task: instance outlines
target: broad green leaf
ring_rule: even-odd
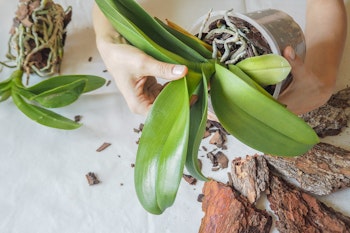
[[[228,65],[228,69],[237,76],[244,81],[249,85],[255,89],[259,91],[272,100],[278,103],[276,99],[274,99],[272,95],[266,91],[263,87],[251,78],[238,67],[239,66],[233,65]]]
[[[185,78],[168,83],[157,97],[146,120],[139,143],[135,166],[135,172],[134,176],[136,192],[140,202],[147,211],[154,214],[160,214],[169,206],[174,202],[178,187],[181,180],[187,151],[189,120],[189,103],[188,92]]]
[[[32,97],[31,100],[33,100],[37,102],[42,106],[48,108],[57,108],[66,106],[76,101],[80,96],[83,92],[86,85],[87,81],[86,79],[79,79],[69,84],[64,85],[41,93],[37,95]]]
[[[169,27],[181,33],[186,35],[196,41],[204,47],[209,51],[212,53],[213,48],[212,47],[211,45],[203,41],[196,36],[192,34],[180,26],[173,22],[168,19],[166,19],[166,20],[168,27]]]
[[[82,125],[74,121],[53,112],[48,110],[28,103],[19,95],[13,92],[12,94],[12,98],[14,102],[18,108],[20,110],[28,117],[34,121],[43,125],[54,128],[69,130],[75,129],[80,127]]]
[[[224,67],[216,64],[216,72],[211,83],[211,98],[214,110],[216,115],[226,130],[247,145],[265,153],[284,156],[296,156],[304,153],[308,150],[315,144],[320,141],[313,129],[309,126],[301,119],[251,86]]]
[[[190,127],[188,147],[187,155],[186,160],[186,168],[194,178],[205,181],[208,179],[202,174],[198,161],[198,150],[203,138],[205,130],[207,120],[208,104],[208,97],[207,76],[211,77],[210,76],[214,73],[211,71],[203,71],[203,75],[202,82],[199,86],[197,94],[198,98],[197,102],[191,107],[190,112]]]
[[[106,80],[103,78],[97,76],[89,75],[61,75],[59,76],[51,77],[40,82],[39,83],[27,88],[26,89],[36,95],[49,91],[62,86],[68,85],[79,80],[85,80],[86,84],[83,91],[84,93],[92,91],[97,89],[101,87],[105,84]]]
[[[12,83],[11,79],[7,79],[9,80],[6,80],[0,83],[0,102],[2,102],[8,99],[11,95],[11,89]]]
[[[204,62],[207,60],[199,53],[170,33],[156,20],[147,13],[136,1],[132,0],[103,0],[106,1],[112,1],[115,5],[119,12],[125,16],[129,20],[137,27],[143,31],[150,39],[160,46],[172,52],[177,54],[186,59],[190,61],[197,62]]]
[[[160,20],[161,19],[156,18],[157,22],[170,33],[177,38],[190,47],[196,51],[203,57],[207,59],[211,59],[212,57],[212,52],[202,45],[202,43],[206,43],[196,37],[192,35],[191,36],[175,29],[169,26]]]
[[[257,56],[245,59],[236,64],[240,69],[244,71],[247,75],[253,79],[262,86],[273,85],[278,83],[285,79],[291,71],[291,67],[288,61],[283,57],[279,55],[273,54],[269,54],[265,55]]]
[[[3,91],[0,91],[0,102],[6,101],[11,95],[11,89]]]

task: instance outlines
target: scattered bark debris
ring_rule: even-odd
[[[237,190],[244,196],[247,198],[250,203],[255,203],[260,197],[263,192],[268,189],[269,183],[269,169],[266,161],[263,157],[258,155],[248,156],[244,159],[240,158],[233,159],[231,166],[231,170],[232,186]]]
[[[209,142],[210,144],[214,144],[215,145],[219,148],[223,148],[227,149],[226,148],[225,142],[227,141],[226,136],[226,135],[221,132],[223,131],[217,130],[211,138]]]
[[[217,171],[221,169],[224,169],[228,167],[229,160],[227,156],[221,151],[219,151],[216,153],[215,153],[212,151],[207,153],[207,157],[208,157],[212,164],[212,171]]]
[[[109,80],[108,80],[106,84],[107,88],[111,83],[113,81]]]
[[[300,117],[314,129],[318,136],[322,138],[328,136],[333,136],[337,135],[342,132],[343,128],[347,127],[348,121],[348,117],[345,112],[343,108],[338,108],[333,106],[326,104],[319,108],[304,114]]]
[[[244,232],[252,232],[269,233],[272,225],[272,217],[264,210],[260,210],[250,203],[249,203],[247,199],[240,195],[230,187],[221,183],[214,181],[209,181],[204,183],[203,192],[204,196],[202,202],[202,209],[205,214],[201,221],[199,233],[221,233]]]
[[[90,172],[85,175],[89,185],[94,185],[100,183],[100,182],[96,176],[95,173],[91,172]]]
[[[350,187],[350,151],[344,149],[327,143],[318,143],[310,150],[302,156],[289,158],[285,157],[280,157],[268,155],[263,155],[273,170],[284,177],[293,178],[298,182],[298,187],[305,191],[319,195],[327,195],[335,191],[346,187]]]
[[[91,62],[93,58],[91,56],[88,58],[88,62]]]
[[[197,179],[190,175],[184,174],[183,173],[183,177],[185,181],[191,185],[196,185],[197,181]]]
[[[74,117],[74,121],[78,123],[81,121],[82,117],[81,115],[77,115]]]
[[[201,203],[203,201],[204,195],[205,194],[199,194],[197,198],[197,201]]]
[[[108,70],[106,69],[101,72],[105,73],[109,71]]]
[[[340,232],[350,232],[350,218],[338,212],[319,201],[314,197],[306,193],[299,190],[295,187],[287,183],[282,179],[276,176],[271,176],[269,193],[267,197],[270,203],[270,207],[278,217],[276,224],[277,229],[282,233],[299,232],[333,232],[331,233]]]
[[[145,124],[141,123],[138,128],[134,128],[134,132],[137,133],[138,133],[142,132],[144,125]]]
[[[110,146],[111,146],[111,143],[104,142],[104,143],[95,151],[100,152],[104,150]]]
[[[346,87],[348,88],[343,89],[332,95],[328,102],[328,104],[334,107],[343,108],[343,109],[348,108],[350,107],[350,87]]]
[[[213,133],[214,133],[209,142],[211,144],[215,145],[219,148],[223,149],[227,149],[226,143],[227,139],[227,135],[229,135],[229,133],[224,129],[220,123],[215,121],[207,120],[206,129],[203,138],[207,138],[208,137]]]
[[[131,163],[131,168],[134,168],[135,166],[135,164],[133,163]]]

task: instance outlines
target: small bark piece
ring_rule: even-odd
[[[327,195],[335,191],[346,187],[350,187],[350,151],[337,147],[327,143],[318,143],[310,150],[302,156],[290,158],[291,157],[280,157],[268,155],[264,155],[270,166],[273,167],[274,171],[285,177],[294,178],[298,183],[298,187],[305,191],[319,195]]]
[[[349,108],[350,106],[350,87],[348,87],[339,91],[333,95],[331,97],[328,102],[329,105],[340,108]]]
[[[216,153],[217,163],[218,161],[218,166],[223,169],[228,167],[229,160],[225,154],[221,151],[220,151]]]
[[[270,185],[270,191],[267,197],[270,203],[270,207],[278,217],[276,224],[277,229],[282,233],[299,232],[324,232],[341,233],[350,232],[350,218],[338,212],[319,201],[314,197],[297,189],[293,186],[287,183],[282,179],[276,176],[271,176]]]
[[[204,184],[203,191],[204,196],[202,202],[202,208],[206,215],[202,218],[199,233],[214,233],[250,232],[269,233],[272,225],[272,218],[266,211],[257,209],[247,201],[247,199],[241,196],[230,187],[221,183],[214,181],[209,181]]]
[[[226,135],[220,132],[222,131],[218,130],[217,130],[211,138],[209,142],[210,144],[214,144],[215,145],[219,148],[223,148],[225,145],[226,139]]]
[[[105,142],[95,151],[100,152],[104,150],[112,144],[110,143]]]
[[[96,176],[93,172],[89,172],[89,173],[85,175],[87,179],[89,185],[94,185],[100,183],[100,182]]]
[[[191,185],[196,185],[197,181],[197,179],[190,175],[184,174],[183,173],[183,177],[185,181]]]
[[[244,196],[248,199],[250,203],[255,203],[260,197],[262,192],[268,189],[269,181],[269,169],[266,161],[263,157],[258,155],[252,156],[246,156],[246,159],[237,158],[232,161],[231,168],[232,186]]]
[[[343,128],[347,127],[348,120],[348,116],[346,114],[344,109],[335,107],[328,104],[325,104],[319,108],[309,112],[302,115],[301,114],[301,118],[313,128],[319,137],[334,136],[339,134],[343,129]]]

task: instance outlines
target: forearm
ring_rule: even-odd
[[[332,87],[334,86],[337,74],[342,57],[347,33],[347,21],[346,12],[343,0],[307,0],[306,19],[306,29],[305,33],[306,45],[307,50],[305,60],[305,65],[311,69],[319,78],[320,84],[328,87]]]

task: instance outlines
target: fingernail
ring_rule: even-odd
[[[174,75],[178,75],[183,74],[184,70],[185,72],[186,67],[182,65],[175,65],[172,70],[172,72]]]
[[[293,48],[290,48],[290,51],[289,56],[291,60],[294,60],[296,56],[295,52]]]

